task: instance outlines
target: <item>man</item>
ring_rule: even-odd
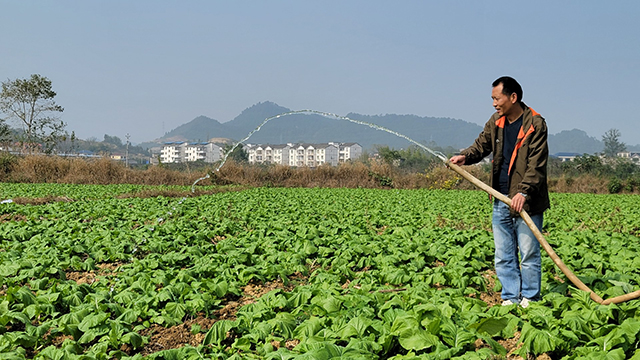
[[[543,213],[550,206],[547,183],[547,162],[548,158],[547,131],[545,120],[536,112],[522,102],[522,88],[516,80],[510,77],[501,77],[493,82],[492,97],[496,112],[489,120],[473,145],[450,159],[452,163],[459,165],[475,164],[493,152],[491,179],[491,186],[511,198],[511,208],[499,200],[494,200],[492,225],[494,234],[495,250],[495,267],[498,278],[502,284],[502,293],[503,305],[519,304],[523,307],[527,307],[531,301],[540,300],[541,275],[540,244],[519,214],[523,208],[531,217],[538,229],[542,229]],[[518,250],[520,254],[520,262],[518,258]]]

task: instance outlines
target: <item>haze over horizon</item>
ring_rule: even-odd
[[[352,112],[366,115],[399,114],[460,119],[483,125],[493,112],[490,96],[491,82],[501,75],[512,75],[524,86],[524,101],[546,118],[551,134],[578,128],[598,139],[609,129],[616,128],[622,132],[621,140],[629,145],[640,144],[638,118],[631,106],[640,92],[640,28],[635,21],[640,13],[640,3],[633,1],[610,3],[591,1],[504,3],[485,1],[436,2],[330,1],[317,2],[279,1],[209,2],[130,1],[90,2],[67,0],[35,2],[0,2],[6,16],[0,24],[3,35],[0,80],[23,78],[38,73],[51,79],[57,103],[66,109],[60,118],[81,138],[130,135],[134,144],[155,139],[200,115],[226,123],[254,104],[268,100],[293,110],[310,109],[344,115]]]

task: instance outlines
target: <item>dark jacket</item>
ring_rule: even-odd
[[[547,163],[548,159],[547,128],[544,118],[532,109],[522,103],[524,110],[522,126],[519,132],[515,150],[511,157],[509,172],[510,184],[508,196],[512,199],[518,192],[528,195],[524,206],[524,210],[533,215],[543,212],[550,207],[547,180]],[[493,152],[491,179],[491,186],[495,189],[499,189],[499,173],[503,159],[503,145],[505,117],[495,113],[489,120],[473,145],[461,152],[465,157],[465,165],[470,165],[478,162]]]

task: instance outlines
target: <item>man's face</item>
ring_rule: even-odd
[[[514,104],[517,100],[517,95],[514,93],[510,96],[503,94],[503,84],[501,83],[494,87],[493,86],[492,92],[493,106],[496,110],[499,115],[502,116],[510,113]]]

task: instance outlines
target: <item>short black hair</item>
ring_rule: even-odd
[[[523,93],[521,85],[513,78],[508,76],[504,76],[495,80],[492,84],[493,88],[501,84],[503,85],[502,93],[509,96],[514,92],[517,96],[517,101],[521,104],[522,100]]]

